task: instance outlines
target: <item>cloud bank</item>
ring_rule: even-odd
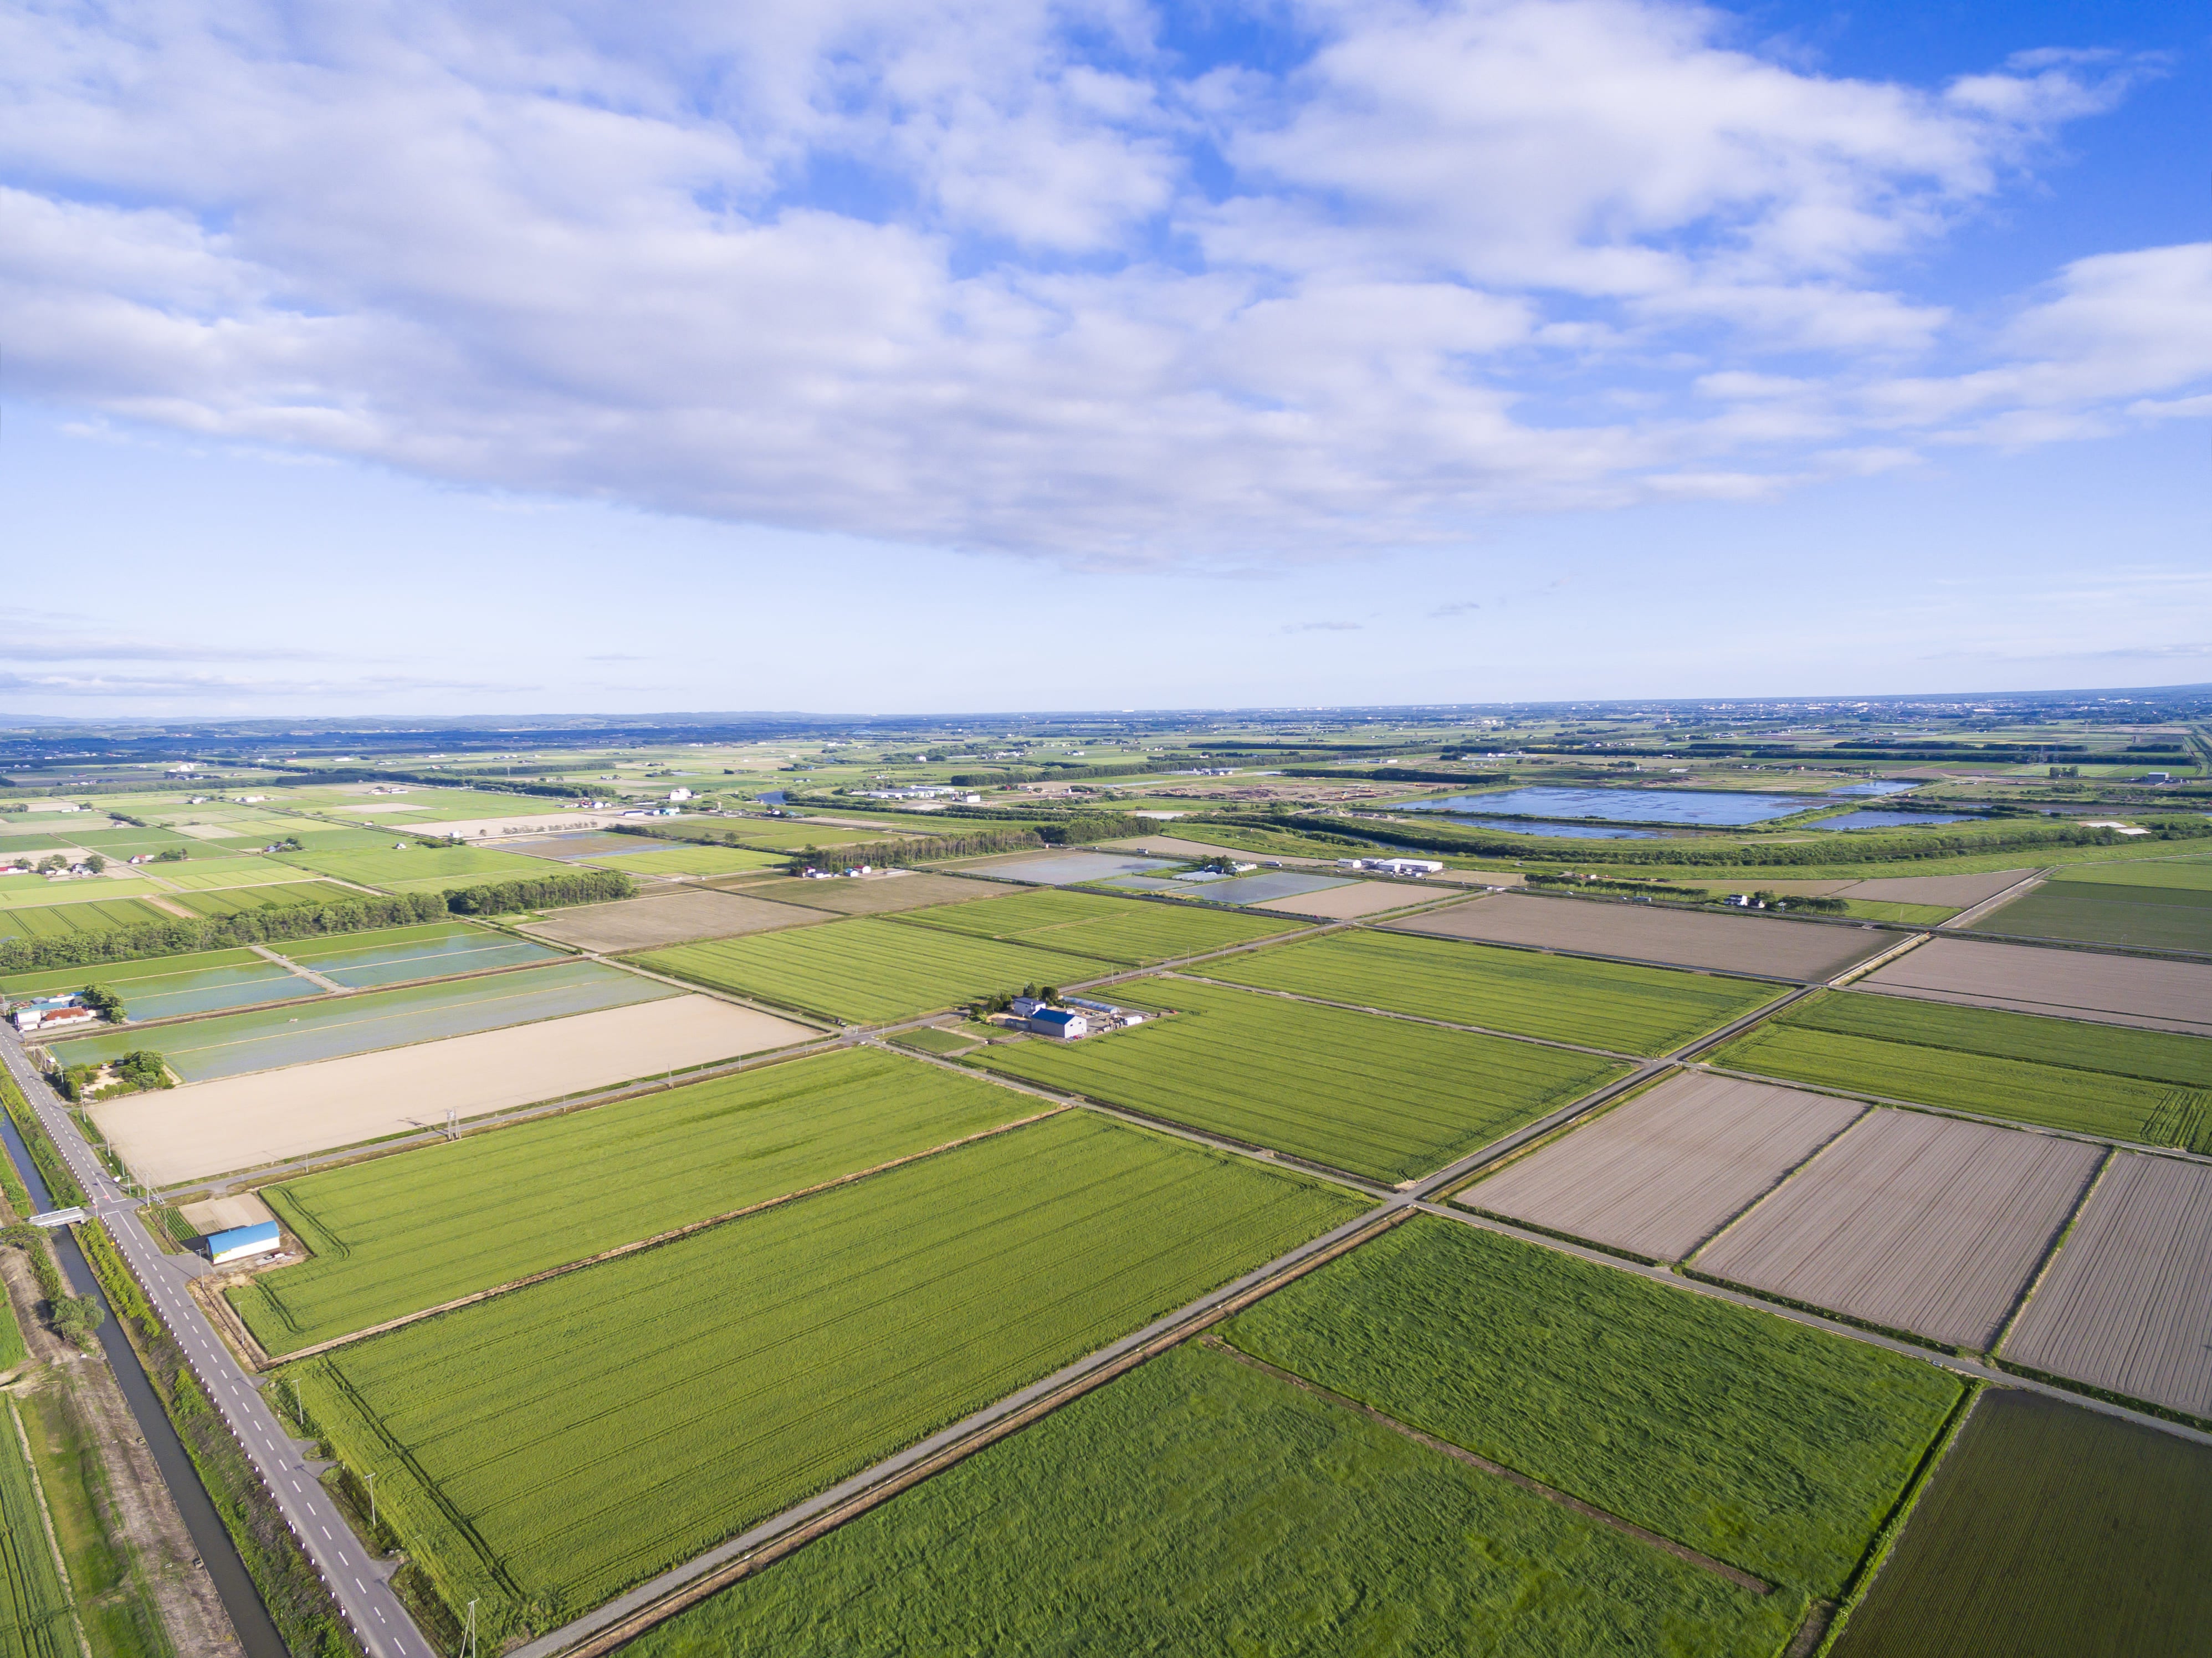
[[[55,403],[201,434],[376,462],[431,478],[745,522],[1122,567],[1297,561],[1468,536],[1491,514],[1684,499],[1762,499],[1812,481],[1910,466],[1951,445],[2032,446],[2212,411],[2212,244],[2115,251],[2072,263],[1997,317],[1910,289],[1917,258],[2019,182],[2062,127],[2112,105],[2139,67],[2089,54],[2038,53],[1933,89],[1826,76],[1733,46],[1717,14],[1655,0],[1470,0],[1196,10],[1215,33],[1131,0],[842,0],[640,9],[599,3],[294,9],[241,0],[64,1],[0,20],[0,325],[15,387]]]

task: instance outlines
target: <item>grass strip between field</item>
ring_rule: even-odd
[[[1863,993],[1841,992],[1814,995],[1703,1058],[1715,1066],[1940,1107],[2090,1135],[2212,1153],[2212,1038]]]
[[[1083,1113],[1067,1113],[830,1191],[434,1318],[290,1367],[317,1426],[351,1468],[377,1472],[380,1503],[450,1606],[476,1597],[487,1639],[550,1626],[1362,1212],[1363,1200],[1323,1185]]]
[[[994,1046],[962,1061],[1385,1182],[1401,1181],[1443,1166],[1627,1072],[1629,1064],[1583,1053],[1293,1001],[1187,978],[1150,979],[1115,987],[1116,1001],[1178,1010],[1133,1029],[1069,1043],[1036,1041]]]

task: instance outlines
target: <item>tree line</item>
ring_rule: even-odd
[[[1453,825],[1413,828],[1382,823],[1324,818],[1300,821],[1295,827],[1304,831],[1309,820],[1325,831],[1379,843],[1458,854],[1642,865],[1775,866],[1905,862],[2040,847],[2121,844],[2118,830],[2069,825],[2025,825],[1984,835],[1942,833],[1765,844],[1708,840],[1581,842],[1553,852],[1525,836]],[[2212,837],[2212,819],[2166,817],[2144,822],[2152,836],[2166,840]]]
[[[426,922],[453,914],[476,914],[609,901],[629,896],[635,890],[629,877],[612,872],[590,871],[442,892],[364,896],[329,904],[276,907],[222,917],[171,920],[99,932],[40,938],[0,938],[0,972],[13,973],[179,955]]]

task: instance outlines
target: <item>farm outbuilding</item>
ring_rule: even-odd
[[[1044,1007],[1027,1017],[1024,1022],[1029,1029],[1036,1034],[1064,1040],[1072,1040],[1089,1034],[1089,1022],[1083,1014]]]
[[[219,1265],[276,1251],[281,1245],[281,1232],[277,1222],[270,1221],[210,1234],[204,1239],[211,1262]]]

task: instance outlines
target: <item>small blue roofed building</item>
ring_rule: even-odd
[[[1081,1013],[1046,1007],[1029,1015],[1024,1021],[1027,1029],[1036,1034],[1060,1039],[1073,1039],[1088,1034],[1089,1025],[1087,1018]]]
[[[276,1221],[269,1221],[207,1235],[205,1241],[211,1262],[219,1265],[276,1251],[281,1246],[281,1229]]]

